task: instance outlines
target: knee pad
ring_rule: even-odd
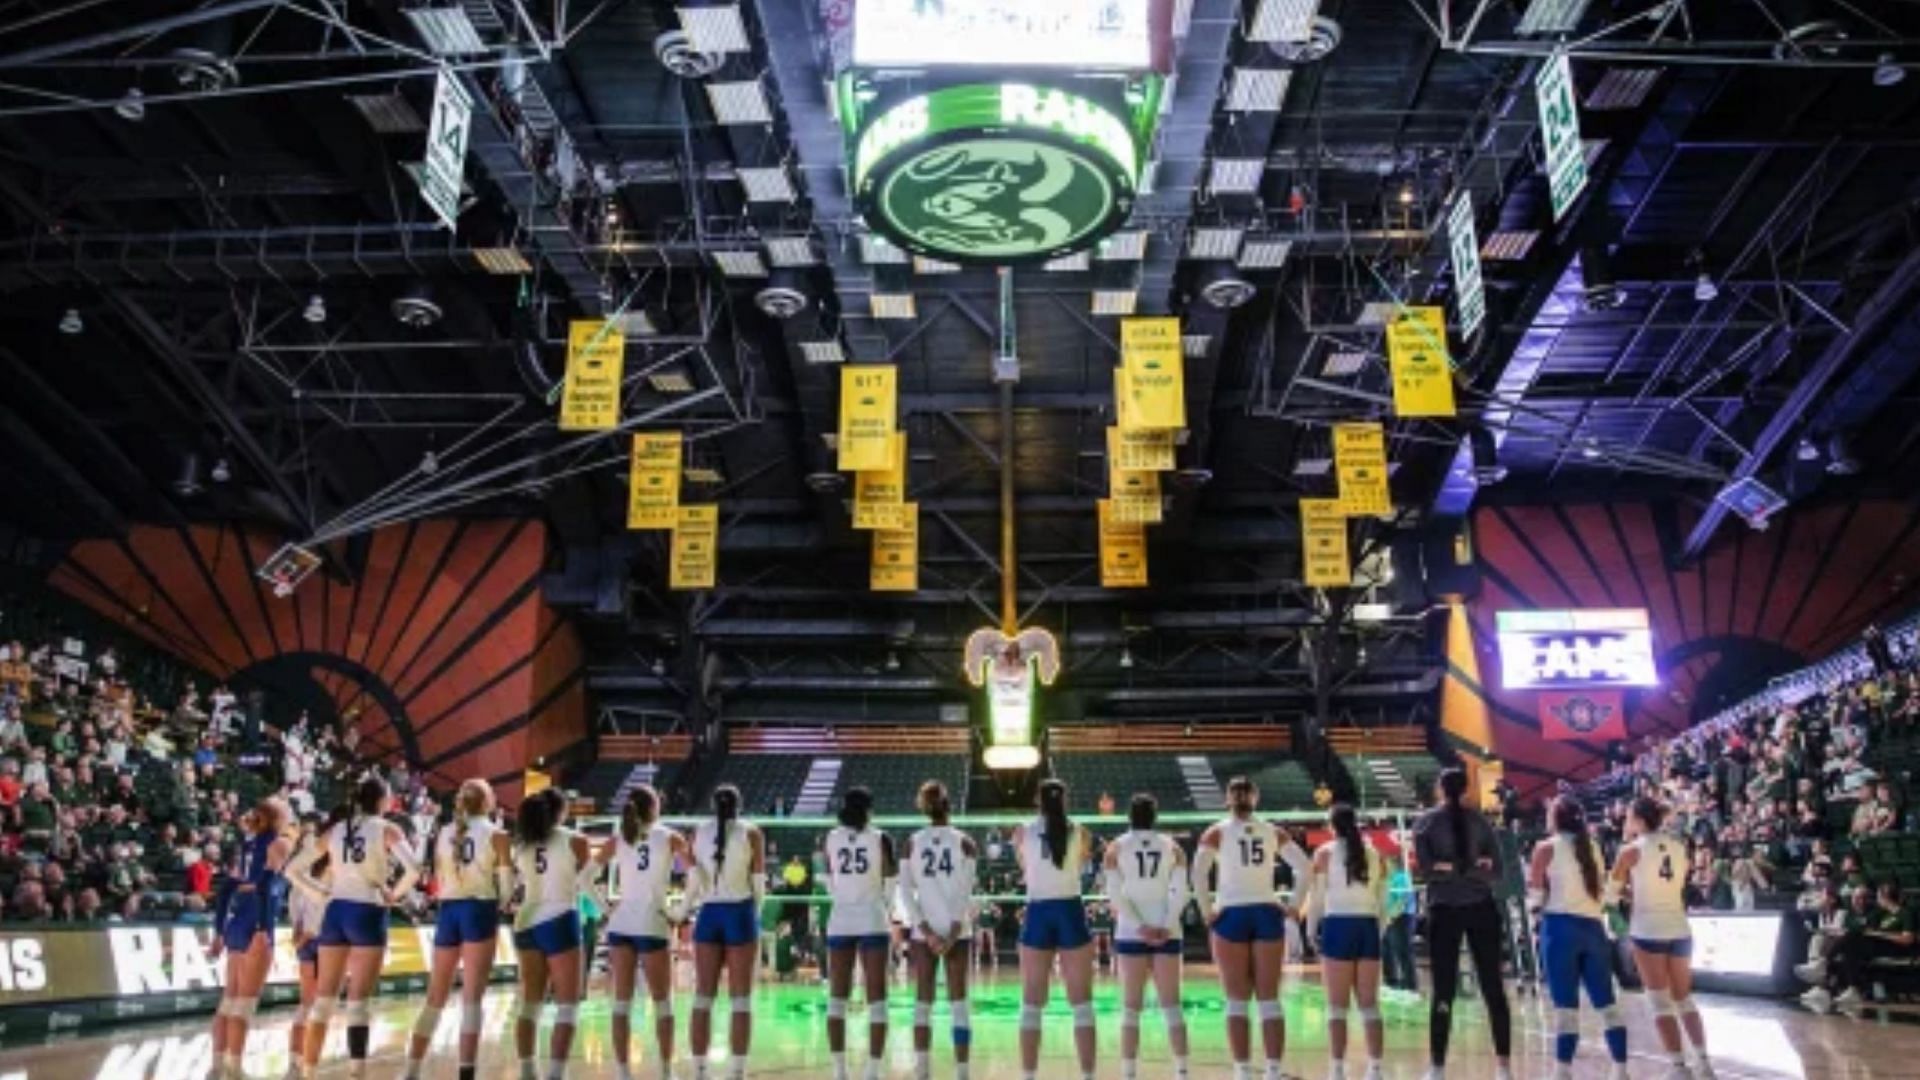
[[[1248,1014],[1248,1001],[1244,999],[1238,999],[1228,998],[1225,1003],[1225,1015],[1229,1018],[1245,1018]]]
[[[867,1017],[869,1025],[882,1025],[886,1023],[888,1018],[887,1005],[885,1001],[876,1001],[867,1003]]]
[[[1675,1004],[1669,991],[1665,990],[1647,989],[1646,996],[1651,1010],[1656,1017],[1677,1015]]]
[[[733,996],[730,1001],[730,1012],[735,1015],[750,1015],[752,1007],[750,996]]]
[[[952,1025],[957,1029],[963,1029],[970,1028],[970,1003],[965,1000],[950,1002],[950,1015]]]
[[[529,1022],[537,1026],[540,1022],[545,1007],[544,1002],[531,1002],[523,998],[516,998],[513,1014],[514,1022]]]
[[[555,1005],[553,1017],[555,1025],[575,1025],[578,1007],[576,1003],[565,1003]]]
[[[309,1016],[309,1023],[325,1027],[329,1024],[336,1009],[336,1002],[329,997],[323,995],[313,1003]]]
[[[1688,996],[1676,998],[1673,1002],[1673,1011],[1677,1016],[1698,1015],[1698,1008],[1690,993]]]
[[[216,1009],[215,1016],[224,1018],[232,1015],[232,1004],[234,999],[222,996]]]
[[[1363,1023],[1372,1023],[1380,1021],[1381,1015],[1378,1005],[1372,1006],[1361,1006],[1356,1011]]]
[[[827,1004],[826,1016],[831,1020],[842,1020],[846,1016],[848,1001],[844,998],[830,997]]]
[[[697,1014],[710,1012],[713,1004],[713,997],[701,995],[696,995],[692,1001],[692,1011]]]
[[[1328,1005],[1325,1010],[1326,1017],[1329,1023],[1336,1022],[1346,1023],[1349,1012],[1348,1007],[1341,1005]]]
[[[1577,1035],[1579,1031],[1579,1009],[1554,1008],[1554,1031],[1556,1035]]]
[[[1027,1004],[1022,1004],[1020,1012],[1020,1031],[1040,1031],[1042,1024],[1043,1006]]]
[[[1616,1001],[1608,1004],[1602,1008],[1604,1027],[1608,1029],[1625,1028],[1624,1012]]]
[[[1165,1024],[1170,1030],[1184,1027],[1184,1013],[1178,1005],[1163,1005],[1161,1010]]]
[[[1264,1000],[1258,1002],[1258,1016],[1261,1021],[1281,1020],[1284,1016],[1283,1007],[1278,999]]]
[[[416,1019],[412,1032],[415,1037],[423,1039],[431,1039],[438,1027],[442,1014],[442,1009],[431,1006],[427,1006],[422,1008]]]
[[[369,1003],[363,999],[356,1001],[349,1001],[346,1010],[346,1019],[349,1027],[364,1027],[370,1025],[371,1015],[371,1009]]]
[[[483,1022],[483,1007],[481,1003],[476,1002],[462,1005],[460,1030],[462,1035],[472,1035],[477,1034],[482,1030]]]
[[[1141,1011],[1139,1008],[1123,1006],[1121,1017],[1121,1026],[1125,1029],[1138,1029],[1140,1022]]]
[[[930,1026],[932,1010],[932,1004],[925,1002],[917,1002],[914,1009],[913,1018],[914,1026],[923,1028]]]
[[[615,1019],[623,1019],[630,1018],[634,1011],[634,1001],[630,999],[613,999],[610,1016]]]
[[[290,1022],[292,1026],[297,1028],[306,1025],[311,1012],[311,1006],[307,1004],[299,1004],[292,1014]]]
[[[250,1020],[257,1011],[259,1001],[258,997],[242,997],[231,999],[230,1014],[232,1018],[244,1021]]]
[[[1090,1001],[1072,1005],[1072,1012],[1075,1028],[1092,1028],[1095,1023],[1095,1011]]]
[[[671,1022],[675,1015],[674,1002],[673,996],[669,996],[663,998],[655,999],[653,1003],[656,1020],[665,1020]]]

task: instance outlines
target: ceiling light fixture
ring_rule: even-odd
[[[1119,667],[1123,669],[1131,669],[1134,665],[1134,661],[1129,648],[1123,645],[1118,662]]]
[[[1498,448],[1493,432],[1483,425],[1470,428],[1469,435],[1473,478],[1479,486],[1490,486],[1498,483],[1507,476],[1508,470],[1498,461]]]
[[[137,87],[130,87],[113,108],[117,116],[130,122],[138,122],[144,119],[145,113],[144,93]]]
[[[302,313],[304,321],[316,325],[324,323],[327,318],[327,311],[324,299],[320,294],[316,293],[311,295]]]
[[[1719,292],[1718,286],[1707,272],[1703,270],[1697,276],[1693,292],[1696,301],[1704,303],[1717,299]]]
[[[63,314],[57,325],[61,333],[71,336],[81,334],[85,329],[84,321],[77,308],[69,307]]]
[[[224,484],[230,481],[232,476],[230,462],[225,457],[220,457],[215,460],[210,472],[210,477],[215,483]]]
[[[1609,255],[1603,247],[1596,245],[1583,248],[1580,255],[1584,308],[1591,313],[1618,309],[1625,301],[1625,294],[1614,278]]]
[[[1883,53],[1878,56],[1873,74],[1873,82],[1876,87],[1889,88],[1897,86],[1905,81],[1907,74],[1905,67],[1898,63],[1893,53]]]
[[[1816,461],[1821,457],[1821,452],[1817,444],[1809,436],[1803,435],[1797,442],[1795,451],[1797,460],[1804,462],[1811,462]]]

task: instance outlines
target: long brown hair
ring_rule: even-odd
[[[639,784],[631,790],[623,807],[620,828],[620,836],[630,845],[638,843],[644,829],[648,828],[658,814],[659,798],[657,791],[647,784]]]
[[[1058,778],[1049,778],[1040,783],[1038,795],[1039,809],[1044,822],[1043,839],[1049,857],[1057,868],[1064,868],[1070,842],[1071,826],[1066,814],[1067,784]]]
[[[1368,846],[1357,825],[1357,816],[1353,806],[1340,802],[1332,808],[1329,815],[1329,823],[1334,833],[1343,843],[1347,879],[1352,882],[1367,883],[1369,876]]]
[[[1578,802],[1567,797],[1554,800],[1551,821],[1555,832],[1570,835],[1573,840],[1575,854],[1584,886],[1592,899],[1599,900],[1602,893],[1600,864],[1594,841],[1586,826],[1584,811]]]
[[[946,786],[940,780],[928,780],[921,785],[916,801],[918,807],[934,825],[946,825],[951,813],[951,800]]]

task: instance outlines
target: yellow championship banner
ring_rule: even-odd
[[[843,471],[885,470],[892,467],[897,408],[897,369],[891,365],[859,365],[844,367],[841,372],[841,393],[837,442],[838,468]]]
[[[624,369],[624,333],[618,324],[605,320],[573,320],[569,327],[568,349],[558,427],[562,431],[610,430],[618,426],[621,404]]]
[[[906,503],[901,527],[897,529],[878,529],[873,532],[870,571],[870,590],[875,591],[915,591],[918,587],[918,504]]]
[[[1098,500],[1101,581],[1104,588],[1135,588],[1148,586],[1147,552],[1144,528],[1138,524],[1123,521],[1116,516],[1110,500]]]
[[[642,432],[634,434],[632,446],[629,501],[627,525],[629,529],[672,529],[678,526],[678,503],[682,466],[682,435],[678,432]]]
[[[710,589],[715,586],[717,574],[718,518],[716,505],[687,505],[678,507],[677,523],[672,534],[669,587],[676,590]]]
[[[1126,472],[1109,469],[1110,498],[1107,502],[1115,520],[1131,524],[1158,524],[1162,521],[1163,506],[1158,472]]]
[[[1175,433],[1170,430],[1126,430],[1116,425],[1106,428],[1108,454],[1111,467],[1123,471],[1169,471],[1175,468]]]
[[[1392,513],[1384,427],[1378,422],[1334,424],[1333,429],[1334,458],[1338,482],[1339,502],[1344,513],[1350,516],[1372,516]]]
[[[858,529],[902,529],[903,525],[908,453],[908,438],[904,432],[897,432],[892,436],[891,467],[875,470],[862,470],[856,473],[853,515],[853,526]]]
[[[1123,319],[1121,349],[1124,378],[1120,380],[1120,390],[1126,394],[1126,403],[1121,409],[1121,426],[1128,430],[1178,430],[1186,426],[1181,332],[1178,319],[1164,318]]]
[[[1437,306],[1399,307],[1387,329],[1389,359],[1393,383],[1394,412],[1401,417],[1454,417],[1456,413],[1444,309]]]
[[[1299,500],[1301,520],[1305,585],[1317,587],[1347,586],[1352,582],[1348,551],[1347,522],[1338,499],[1303,499]]]

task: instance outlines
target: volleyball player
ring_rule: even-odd
[[[1458,989],[1461,943],[1464,938],[1472,956],[1477,982],[1488,1016],[1496,1059],[1496,1080],[1511,1080],[1511,1016],[1502,973],[1502,916],[1492,890],[1500,876],[1500,853],[1494,828],[1480,812],[1463,805],[1469,780],[1463,768],[1443,770],[1438,782],[1439,805],[1423,814],[1414,826],[1415,863],[1425,882],[1433,987],[1430,1003],[1430,1067],[1424,1080],[1443,1080],[1452,1023],[1452,1006]]]
[[[1549,993],[1555,1009],[1556,1061],[1553,1080],[1572,1080],[1572,1063],[1579,1041],[1579,996],[1583,983],[1590,1003],[1603,1013],[1606,1041],[1613,1065],[1609,1075],[1612,1080],[1626,1080],[1627,1041],[1623,1015],[1616,1001],[1611,968],[1611,943],[1604,921],[1602,872],[1597,847],[1587,829],[1583,811],[1575,800],[1563,796],[1552,803],[1550,820],[1554,835],[1536,845],[1529,867],[1529,900],[1541,911],[1540,950]]]
[[[840,824],[828,832],[823,843],[826,885],[831,907],[827,923],[828,983],[827,1033],[835,1080],[847,1080],[846,1045],[846,1015],[856,964],[864,975],[870,1050],[865,1070],[866,1080],[878,1080],[884,1052],[887,1028],[886,994],[888,949],[891,942],[887,904],[897,872],[890,838],[869,827],[872,804],[871,792],[866,787],[853,787],[845,793],[838,816]]]
[[[1335,837],[1315,850],[1313,858],[1312,908],[1320,927],[1332,1080],[1345,1080],[1349,1001],[1353,1002],[1362,1021],[1369,1062],[1365,1080],[1381,1080],[1384,1028],[1377,1004],[1381,973],[1381,916],[1384,906],[1387,870],[1383,859],[1361,834],[1354,809],[1345,803],[1334,805],[1328,818]]]
[[[243,1077],[242,1060],[248,1029],[273,960],[273,938],[285,889],[281,874],[293,847],[284,833],[292,815],[285,801],[268,797],[246,813],[241,823],[247,834],[241,846],[237,868],[210,951],[215,959],[224,951],[226,968],[222,998],[213,1022],[213,1051],[218,1074],[223,1077]]]
[[[1668,1080],[1712,1080],[1714,1075],[1706,1050],[1704,1026],[1692,998],[1691,937],[1684,896],[1690,865],[1684,841],[1662,830],[1666,809],[1654,799],[1640,796],[1631,803],[1626,822],[1627,843],[1617,857],[1612,876],[1616,886],[1625,886],[1631,898],[1629,934],[1634,959],[1654,1015],[1656,1030],[1670,1063]],[[1689,1045],[1696,1058],[1690,1069],[1687,1061]]]
[[[454,801],[454,820],[440,830],[431,848],[430,868],[438,902],[427,999],[413,1027],[405,1073],[407,1080],[418,1080],[423,1063],[458,974],[461,980],[461,1016],[458,1045],[459,1080],[473,1080],[483,1019],[483,999],[489,984],[497,946],[500,905],[513,894],[511,841],[506,831],[492,821],[495,799],[489,783],[473,778],[460,785]]]
[[[973,840],[950,825],[951,801],[945,785],[930,779],[918,790],[917,807],[931,822],[910,837],[902,859],[898,896],[909,928],[911,957],[917,985],[913,1035],[916,1079],[930,1078],[931,1018],[938,969],[944,964],[957,1080],[968,1080],[971,1042],[968,955],[976,921],[974,894],[979,849]]]
[[[1095,1070],[1094,1010],[1091,1001],[1093,971],[1091,937],[1081,891],[1081,873],[1088,860],[1091,840],[1086,828],[1070,821],[1066,812],[1067,787],[1063,781],[1052,777],[1039,783],[1037,819],[1013,829],[1013,847],[1023,875],[1027,904],[1018,942],[1023,992],[1020,1025],[1020,1052],[1023,1080],[1034,1080],[1037,1071],[1043,1012],[1049,996],[1050,973],[1057,958],[1065,991],[1073,1014],[1076,1051],[1083,1080],[1091,1080]]]
[[[514,944],[517,952],[520,994],[515,1016],[514,1035],[522,1080],[536,1077],[535,1056],[540,1016],[550,995],[555,1005],[549,1038],[547,1080],[562,1080],[572,1046],[581,989],[582,937],[578,898],[593,872],[587,838],[563,825],[569,808],[564,793],[549,787],[523,799],[515,819],[513,861],[518,908],[514,923]]]
[[[1275,864],[1285,862],[1292,868],[1296,887],[1304,890],[1311,878],[1311,863],[1304,850],[1280,827],[1255,817],[1259,796],[1257,788],[1247,777],[1233,777],[1227,787],[1229,818],[1210,827],[1203,835],[1196,851],[1192,880],[1202,915],[1209,922],[1212,953],[1224,989],[1227,1028],[1235,1080],[1249,1080],[1251,1041],[1248,1013],[1249,998],[1257,1002],[1265,1059],[1264,1080],[1280,1080],[1285,1041],[1284,1017],[1279,997],[1283,968],[1287,914],[1275,897]]]
[[[643,975],[654,1012],[660,1080],[670,1080],[674,1046],[672,983],[671,925],[668,915],[668,892],[675,863],[690,855],[685,837],[658,821],[660,797],[653,788],[642,783],[629,792],[616,836],[601,846],[595,856],[597,863],[614,867],[618,877],[619,897],[607,929],[609,966],[613,987],[612,1037],[617,1080],[632,1080],[630,1056],[632,1018],[645,1012],[633,1004],[637,977]]]
[[[295,1080],[300,1074],[307,1020],[315,1000],[318,974],[318,934],[324,913],[325,901],[299,888],[290,889],[288,907],[298,969],[299,999],[289,1027],[289,1055],[288,1080]],[[290,881],[300,874],[317,881],[324,880],[327,858],[323,834],[346,815],[344,808],[336,808],[326,819],[313,815],[303,827],[301,837],[283,872]]]
[[[1105,887],[1117,919],[1114,944],[1122,985],[1123,1002],[1121,1036],[1122,1076],[1127,1080],[1137,1077],[1140,1020],[1147,980],[1151,977],[1166,1027],[1177,1080],[1188,1077],[1188,1040],[1180,998],[1183,914],[1189,901],[1190,885],[1186,856],[1172,838],[1155,830],[1158,801],[1150,794],[1135,794],[1129,809],[1130,831],[1108,844],[1104,860]]]
[[[388,909],[401,903],[410,893],[421,872],[412,846],[399,826],[382,818],[391,797],[388,787],[378,775],[368,774],[355,788],[348,817],[327,831],[328,883],[323,887],[306,875],[293,879],[296,886],[327,899],[320,930],[315,999],[308,1023],[304,1056],[304,1075],[311,1076],[317,1066],[344,981],[347,999],[347,1035],[351,1077],[365,1076],[370,1038],[370,997],[376,989],[388,939]],[[397,862],[401,870],[400,879],[389,886],[391,866]]]
[[[707,1078],[713,1002],[723,968],[727,979],[731,1017],[728,1074],[734,1080],[744,1077],[751,1040],[751,992],[758,941],[758,914],[765,887],[765,850],[763,836],[755,826],[739,818],[740,794],[735,786],[723,783],[712,795],[714,816],[695,827],[690,896],[703,898],[694,926],[695,994],[689,1028],[690,1047],[695,1060],[695,1080]]]

